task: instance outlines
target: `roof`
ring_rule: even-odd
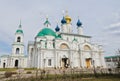
[[[19,29],[15,32],[18,33],[23,33],[23,30]]]
[[[82,35],[71,33],[62,33],[60,34],[69,35],[78,36],[87,38],[91,38],[91,36]]]
[[[3,55],[1,56],[0,57],[9,57],[9,55]]]
[[[107,56],[104,58],[113,58],[120,57],[120,55],[117,55],[113,56]]]

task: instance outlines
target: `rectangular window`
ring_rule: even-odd
[[[117,58],[113,57],[115,58],[112,58],[113,62],[117,62]]]
[[[120,58],[119,56],[119,60],[120,62]]]
[[[48,66],[51,66],[51,61],[52,63],[51,59],[48,59]]]
[[[106,62],[111,62],[111,58],[106,58]]]

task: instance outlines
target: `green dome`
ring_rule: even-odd
[[[19,29],[15,32],[18,33],[23,33],[23,31]]]
[[[43,36],[48,35],[56,37],[56,33],[51,29],[49,28],[45,28],[41,30],[37,35],[38,36]]]
[[[41,36],[39,37],[49,35],[50,36],[54,36],[56,38],[61,38],[61,36],[56,34],[52,29],[48,28],[43,28],[37,35],[37,37]]]

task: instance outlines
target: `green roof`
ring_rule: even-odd
[[[55,37],[57,38],[62,38],[60,34]]]
[[[104,58],[113,58],[120,57],[120,55],[115,55],[117,56],[107,56]]]
[[[48,36],[46,35],[53,36],[56,38],[61,38],[61,36],[56,34],[52,29],[48,28],[43,28],[37,35],[37,37]]]
[[[23,31],[19,29],[15,32],[18,33],[23,33]]]
[[[49,24],[51,23],[47,20],[46,20],[44,24],[44,25]]]

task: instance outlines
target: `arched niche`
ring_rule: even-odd
[[[20,53],[20,49],[18,48],[16,48],[16,54],[19,54]]]
[[[91,49],[91,47],[87,45],[85,45],[84,48],[85,51],[90,51]]]
[[[17,42],[21,42],[21,37],[17,37]]]
[[[60,46],[60,49],[69,49],[69,47],[66,43],[62,43]]]

